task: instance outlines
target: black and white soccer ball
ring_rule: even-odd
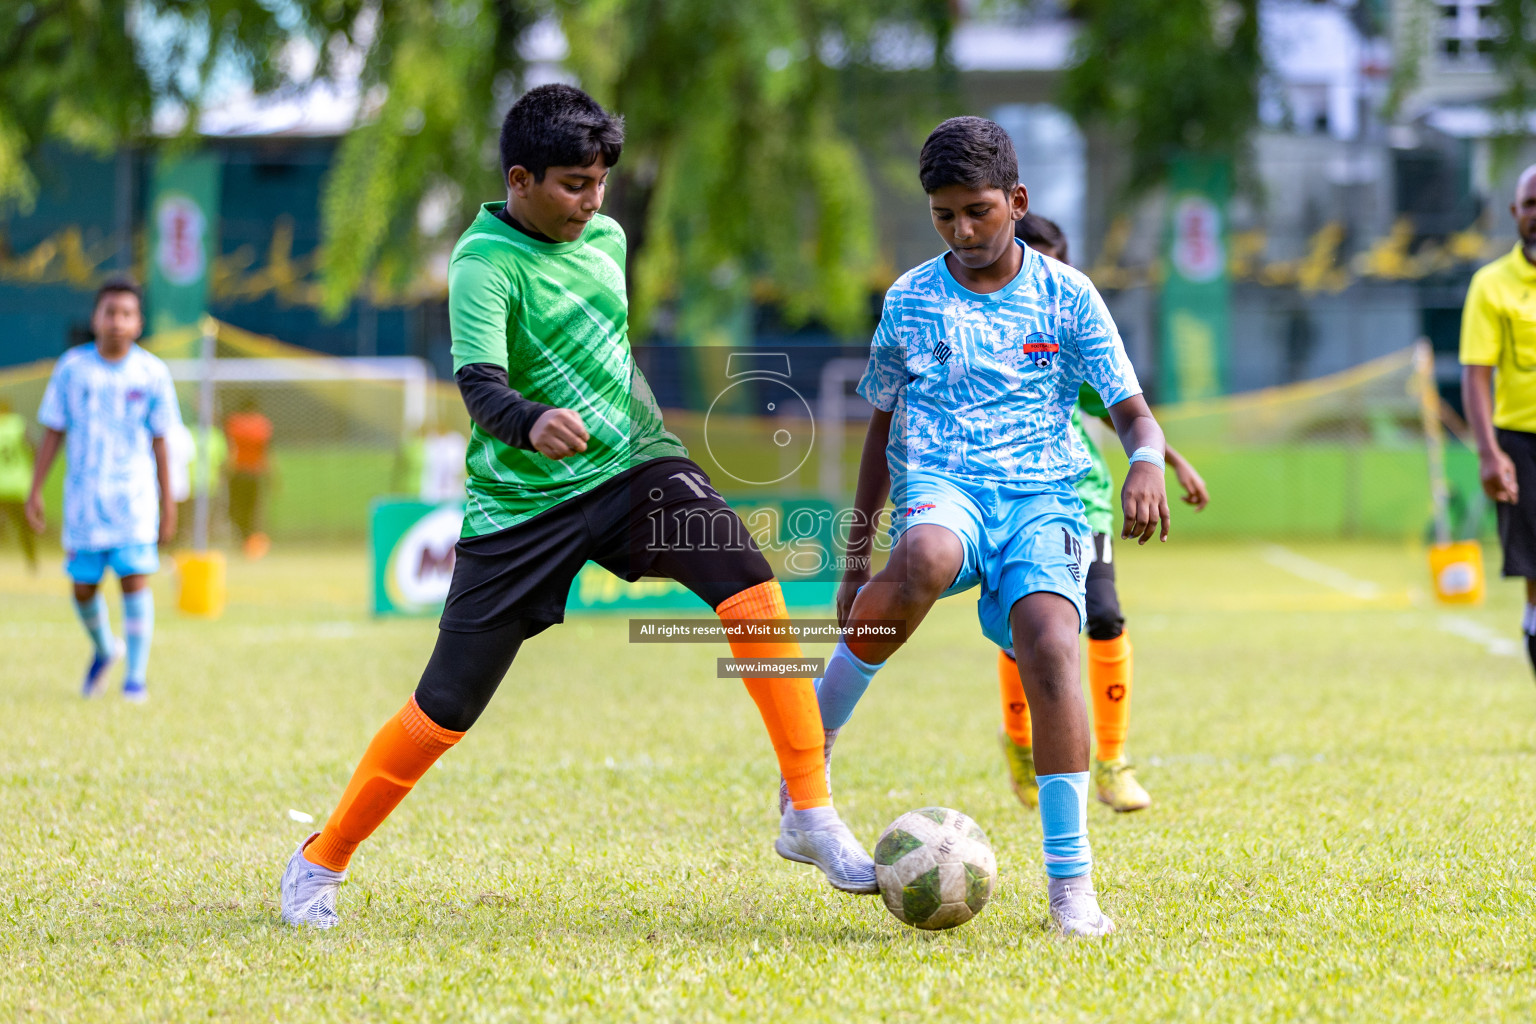
[[[908,925],[927,930],[940,930],[962,925],[983,910],[995,889],[997,873],[995,856],[982,829],[967,815],[949,808],[929,807],[905,813],[882,832],[874,853],[877,880],[884,903],[893,915]]]

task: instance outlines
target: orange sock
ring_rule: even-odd
[[[412,696],[397,714],[387,721],[368,746],[348,786],[321,833],[305,849],[307,860],[336,871],[345,870],[356,847],[378,827],[439,757],[465,735],[436,726],[419,708]]]
[[[813,683],[810,678],[745,678],[746,689],[758,707],[773,745],[795,809],[831,806],[824,770],[824,731]],[[779,582],[771,580],[734,595],[714,609],[722,621],[788,619]],[[766,640],[731,639],[732,654],[739,658],[798,658],[803,656],[798,641]]]
[[[1129,721],[1132,675],[1132,648],[1127,634],[1123,633],[1112,640],[1088,640],[1088,678],[1093,707],[1093,725],[1097,742],[1097,759],[1105,761],[1113,760],[1123,756]]]
[[[998,671],[1005,731],[1015,745],[1023,747],[1032,746],[1032,726],[1030,714],[1019,673],[1017,662],[1004,651],[1000,649],[998,653]]]

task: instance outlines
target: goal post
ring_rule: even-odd
[[[206,378],[216,389],[233,385],[302,386],[340,383],[385,385],[400,388],[399,428],[401,437],[408,437],[423,426],[427,420],[428,392],[436,379],[429,364],[417,357],[348,357],[315,356],[309,357],[246,358],[214,358],[206,369],[199,359],[165,359],[173,380],[179,385],[198,385]]]
[[[218,321],[198,338],[173,337],[149,343],[170,369],[185,423],[209,425],[218,434],[233,413],[257,413],[270,422],[269,456],[272,469],[263,497],[265,527],[275,540],[362,541],[366,534],[370,504],[378,497],[416,490],[408,470],[411,449],[428,430],[469,432],[468,417],[454,387],[438,380],[427,361],[413,356],[344,357],[321,354],[246,332]],[[199,466],[194,480],[214,480],[212,510],[200,513],[193,547],[202,551],[210,534],[220,540],[228,537],[227,509],[218,506],[220,468]],[[207,445],[199,444],[196,459],[208,460]]]

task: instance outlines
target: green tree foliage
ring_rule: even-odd
[[[773,0],[736,4],[707,0],[561,0],[544,9],[483,0],[405,0],[387,7],[367,56],[367,82],[382,86],[387,97],[375,120],[354,132],[345,142],[325,196],[323,287],[332,309],[339,309],[376,266],[408,268],[419,248],[414,200],[434,190],[454,198],[462,218],[476,202],[504,197],[494,145],[499,118],[515,94],[521,63],[516,41],[539,14],[556,17],[570,48],[566,63],[581,84],[628,120],[626,153],[614,176],[611,206],[630,231],[636,325],[641,331],[660,302],[677,299],[685,336],[728,317],[754,289],[777,298],[790,320],[820,319],[841,330],[860,325],[877,256],[869,175],[857,146],[936,108],[934,84],[941,82],[951,15],[943,0],[904,0],[875,9],[860,0]],[[929,56],[920,71],[894,72],[880,61],[902,42]],[[893,102],[922,93],[926,85],[929,103]]]
[[[495,190],[499,167],[496,151],[498,109],[509,104],[523,61],[516,44],[540,14],[532,4],[509,0],[402,0],[355,10],[324,0],[312,0],[309,23],[333,52],[349,52],[362,63],[360,83],[365,97],[377,99],[339,146],[322,200],[321,300],[328,313],[339,314],[372,274],[397,285],[414,274],[425,247],[443,240],[423,236],[418,210],[429,194],[462,214],[448,219],[449,227],[460,228],[477,201],[503,196]]]
[[[495,147],[500,116],[524,85],[520,42],[539,19],[554,18],[569,43],[566,65],[580,83],[629,120],[629,142],[614,181],[612,201],[631,233],[637,318],[673,299],[683,314],[682,330],[741,308],[747,294],[773,297],[793,321],[817,318],[842,331],[860,325],[877,259],[873,197],[864,155],[930,127],[944,95],[951,13],[947,0],[752,0],[389,0],[43,0],[19,3],[0,3],[0,202],[24,208],[37,196],[36,163],[45,140],[60,139],[101,152],[149,138],[155,112],[180,111],[189,141],[200,109],[230,81],[249,82],[259,95],[356,77],[364,101],[359,122],[339,146],[322,200],[321,288],[325,308],[338,315],[369,282],[401,283],[414,274],[424,253],[461,228],[479,202],[503,196]],[[448,216],[420,217],[424,199]]]
[[[1240,158],[1257,120],[1257,95],[1261,64],[1256,0],[1077,0],[1071,10],[1082,22],[1073,65],[1063,78],[1062,104],[1083,124],[1108,126],[1126,141],[1131,167],[1130,187],[1135,192],[1163,181],[1169,156],[1179,153]]]
[[[1530,120],[1536,113],[1536,10],[1528,0],[1494,0],[1484,14],[1495,26],[1495,37],[1488,41],[1489,55],[1502,80],[1503,88],[1493,99],[1492,106],[1498,118],[1497,158],[1501,165],[1509,163],[1531,139]]]
[[[685,337],[699,324],[719,319],[755,285],[766,286],[791,321],[819,318],[839,330],[853,330],[864,320],[877,252],[870,173],[859,153],[881,150],[881,127],[931,127],[943,87],[950,14],[944,2],[868,4],[858,0],[730,4],[711,0],[585,0],[561,4],[561,20],[571,44],[570,65],[599,99],[625,115],[629,130],[621,199],[643,233],[635,267],[635,310],[641,323],[660,301],[681,296]],[[900,74],[889,67],[907,46],[921,70]]]
[[[216,69],[243,73],[260,89],[271,89],[281,81],[282,46],[289,40],[292,17],[280,18],[271,7],[249,0],[32,0],[0,2],[0,208],[30,209],[38,190],[35,163],[43,142],[57,139],[91,152],[107,153],[120,144],[147,136],[156,103],[179,105],[195,114]]]

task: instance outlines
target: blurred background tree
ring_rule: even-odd
[[[422,258],[458,232],[480,202],[502,198],[496,142],[500,116],[526,85],[529,31],[557,27],[565,42],[564,66],[586,89],[628,118],[629,142],[613,186],[613,208],[630,232],[636,323],[641,332],[660,303],[676,300],[682,333],[741,308],[746,296],[772,297],[791,323],[816,319],[841,332],[862,326],[878,257],[870,173],[862,154],[928,129],[944,102],[953,12],[946,0],[897,0],[876,10],[861,0],[756,0],[748,5],[701,0],[239,0],[59,0],[0,5],[0,201],[25,210],[37,196],[37,161],[44,141],[57,140],[102,153],[168,132],[190,144],[201,111],[234,85],[262,96],[294,95],[318,84],[355,86],[360,100],[358,123],[339,145],[323,196],[320,283],[324,308],[335,316],[370,282],[401,285],[417,274]]]
[[[1229,158],[1240,164],[1258,117],[1257,98],[1262,65],[1259,43],[1258,0],[1076,0],[1069,8],[1081,24],[1072,63],[1064,75],[1061,94],[1062,105],[1085,127],[1107,127],[1126,143],[1130,165],[1129,190],[1134,193],[1159,185],[1166,177],[1169,159],[1176,154]]]
[[[1527,0],[1492,0],[1485,14],[1495,31],[1485,44],[1490,58],[1502,77],[1504,89],[1490,104],[1498,119],[1495,151],[1496,161],[1502,166],[1508,167],[1532,136],[1532,121],[1536,114],[1536,11]]]
[[[661,300],[683,297],[678,334],[688,337],[742,305],[752,287],[769,292],[791,324],[815,317],[841,333],[859,328],[867,316],[877,253],[872,173],[860,153],[876,153],[895,135],[927,132],[943,103],[951,13],[945,0],[913,0],[874,7],[858,0],[724,4],[711,0],[600,0],[561,5],[562,22],[571,45],[570,65],[600,100],[627,116],[630,140],[620,199],[627,229],[642,232],[635,268],[635,312],[642,323]]]
[[[179,107],[195,115],[218,71],[243,73],[257,91],[270,91],[283,83],[283,57],[299,19],[296,9],[282,17],[256,0],[203,0],[197,4],[150,0],[59,0],[36,2],[9,0],[0,5],[0,210],[29,211],[39,191],[35,163],[44,142],[56,139],[101,156],[149,136],[156,108]]]

